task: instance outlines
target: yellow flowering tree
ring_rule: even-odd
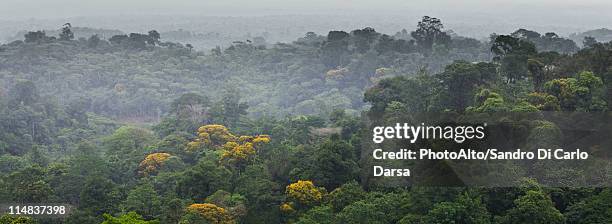
[[[238,140],[238,142],[227,142],[223,147],[223,152],[221,156],[221,162],[227,165],[238,167],[242,167],[246,162],[251,160],[258,152],[258,150],[264,145],[270,142],[270,137],[267,135],[260,135],[256,136],[241,136]]]
[[[167,153],[154,153],[147,155],[144,160],[140,162],[138,169],[139,174],[144,176],[148,176],[152,174],[157,173],[157,170],[162,167],[165,161],[169,159],[171,155]]]
[[[253,136],[252,143],[258,146],[261,145],[269,143],[271,140],[270,136],[268,135],[258,135],[254,137]]]
[[[198,216],[196,217],[190,217],[190,219],[199,218],[203,219],[212,224],[235,224],[236,222],[230,213],[225,209],[214,204],[208,203],[203,203],[201,204],[192,204],[186,208],[187,213]],[[185,223],[191,223],[190,221]]]
[[[320,203],[323,198],[324,190],[316,187],[312,181],[306,180],[300,180],[295,183],[290,184],[286,187],[286,191],[287,199],[294,202],[298,203],[302,205],[309,206],[314,205]]]
[[[198,150],[202,147],[220,151],[220,162],[226,165],[240,168],[253,158],[258,153],[262,146],[269,143],[271,139],[269,135],[263,135],[249,136],[251,135],[238,136],[230,132],[228,128],[222,125],[214,125],[202,125],[198,130],[198,138],[187,144],[187,150],[193,152]]]
[[[198,138],[193,141],[188,143],[187,150],[192,151],[197,151],[201,146],[209,147],[216,150],[222,147],[226,143],[232,141],[237,141],[238,139],[235,135],[230,132],[228,128],[222,125],[214,124],[209,125],[205,125],[198,128]]]

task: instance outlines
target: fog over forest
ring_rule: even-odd
[[[267,42],[290,42],[310,31],[323,34],[330,30],[350,30],[366,27],[373,27],[379,32],[392,34],[403,29],[414,29],[414,21],[425,15],[435,16],[445,21],[446,28],[460,35],[480,39],[488,37],[492,33],[510,33],[519,27],[544,32],[554,32],[562,36],[600,28],[609,28],[612,17],[608,12],[612,7],[612,3],[604,0],[568,1],[539,0],[535,1],[486,1],[478,0],[456,1],[447,0],[417,1],[388,0],[374,1],[359,0],[355,1],[341,0],[326,1],[268,0],[264,1],[218,0],[207,1],[187,0],[150,2],[142,0],[121,1],[117,0],[93,1],[60,0],[56,1],[34,0],[25,1],[13,0],[4,0],[0,12],[0,43],[10,42],[24,36],[19,31],[34,30],[56,30],[67,21],[78,27],[118,29],[126,33],[135,32],[145,32],[154,28],[160,32],[182,30],[199,33],[218,33],[228,40],[223,46],[229,45],[232,41],[248,39],[254,36],[267,36]],[[201,50],[212,46],[193,44]]]
[[[0,224],[447,224],[579,224],[612,223],[612,28],[611,0],[465,0],[170,0],[0,0]]]

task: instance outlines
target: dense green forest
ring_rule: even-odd
[[[66,203],[74,207],[69,216],[62,218],[1,216],[0,223],[185,223],[377,223],[381,224],[438,223],[551,223],[612,223],[612,191],[608,188],[547,187],[544,180],[525,179],[515,187],[492,188],[456,187],[385,187],[368,177],[369,161],[363,151],[364,120],[393,119],[393,115],[421,112],[485,113],[510,112],[574,112],[607,113],[612,103],[612,43],[601,43],[589,36],[580,44],[551,32],[543,34],[523,28],[509,34],[492,34],[488,40],[482,41],[447,32],[439,19],[424,16],[412,31],[403,30],[392,35],[379,33],[370,27],[349,31],[330,31],[326,36],[310,32],[291,43],[268,44],[254,39],[234,42],[231,47],[197,52],[190,43],[163,42],[159,32],[119,34],[106,39],[93,35],[88,38],[76,38],[71,24],[65,24],[55,37],[38,30],[24,34],[24,39],[0,45],[0,202],[31,203]],[[523,130],[534,135],[563,132],[553,122],[538,121]],[[600,154],[609,155],[610,149],[603,145]],[[609,182],[610,170],[602,176]]]

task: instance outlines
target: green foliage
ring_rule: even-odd
[[[88,31],[88,39],[73,40],[83,29],[66,24],[51,36],[42,31],[24,33],[25,40],[0,46],[0,201],[69,203],[78,207],[61,223],[208,223],[212,220],[221,223],[492,223],[611,223],[610,189],[575,189],[542,187],[533,180],[523,181],[522,187],[482,189],[468,188],[399,187],[377,188],[358,169],[370,166],[362,160],[362,135],[368,131],[361,125],[368,120],[395,122],[409,114],[451,111],[459,117],[468,114],[507,112],[529,113],[535,115],[506,128],[519,131],[525,141],[508,143],[518,147],[555,146],[564,140],[565,128],[543,118],[541,111],[606,111],[611,105],[612,44],[591,41],[579,52],[574,43],[553,33],[540,34],[523,28],[509,35],[493,35],[490,43],[450,34],[437,18],[423,17],[414,32],[403,30],[394,35],[382,34],[369,27],[348,32],[331,30],[326,37],[310,32],[293,43],[266,44],[262,37],[250,42],[237,42],[223,50],[219,47],[208,53],[197,51],[187,44],[163,42],[160,32],[91,35],[99,30]],[[195,129],[206,124],[223,124],[237,135],[271,134],[273,140],[238,169],[225,167],[220,161],[220,153],[212,150],[186,151],[187,144],[197,138]],[[139,163],[150,153],[167,153],[171,155],[153,176],[138,175]],[[34,218],[2,216],[0,223],[36,223]],[[555,168],[552,176],[575,172],[570,168]],[[539,172],[545,163],[533,163],[530,172]],[[576,177],[567,182],[586,181]],[[538,180],[546,184],[548,176]],[[286,189],[299,181],[293,190]],[[41,223],[56,222],[40,219]]]
[[[496,80],[496,66],[488,63],[471,63],[464,61],[456,61],[446,67],[444,72],[438,75],[438,78],[442,84],[440,98],[441,104],[445,106],[443,109],[449,109],[460,112],[473,103],[471,100],[476,90],[480,86],[485,86]]]
[[[296,161],[297,166],[292,169],[290,174],[295,181],[300,180],[312,180],[320,186],[323,186],[327,189],[334,189],[342,184],[357,178],[358,171],[358,167],[352,146],[344,141],[333,137],[319,145],[315,146],[314,153],[310,152],[311,149],[304,149],[308,151],[299,152],[297,158],[301,161]]]
[[[379,208],[377,208],[376,204],[365,202],[367,201],[358,201],[345,207],[336,217],[339,223],[372,224],[379,224],[390,223],[387,216],[384,211]]]
[[[436,82],[437,80],[428,75],[423,74],[413,78],[405,76],[400,76],[381,80],[377,85],[370,89],[365,93],[364,100],[371,103],[372,107],[370,111],[377,113],[384,112],[389,104],[393,102],[398,102],[404,105],[410,105],[405,108],[397,108],[399,109],[406,110],[410,112],[423,112],[428,111],[435,106],[435,102],[432,98],[435,96],[437,88]]]
[[[333,224],[334,222],[334,214],[332,208],[328,206],[318,206],[309,210],[301,216],[297,222],[294,223],[296,224]]]
[[[158,224],[159,222],[155,220],[151,221],[148,221],[144,220],[142,216],[141,216],[137,213],[132,211],[122,215],[118,217],[114,217],[108,214],[103,215],[105,220],[101,223],[104,224]]]
[[[452,202],[442,202],[435,205],[423,218],[423,223],[430,223],[451,224],[455,223],[474,224],[485,224],[490,223],[490,216],[484,204],[482,203],[480,198],[474,198],[467,194],[463,194],[454,201]]]
[[[135,127],[125,126],[118,129],[111,135],[104,138],[102,144],[105,149],[105,156],[109,162],[112,172],[113,180],[122,183],[132,182],[136,180],[134,174],[139,164],[145,157],[149,150],[149,146],[153,145],[155,138],[150,130]]]
[[[205,202],[217,205],[227,209],[234,219],[240,219],[247,215],[246,198],[239,194],[233,194],[223,190],[219,190],[206,198]]]
[[[237,179],[234,192],[244,196],[246,199],[247,212],[246,217],[243,218],[245,222],[254,223],[276,223],[279,219],[279,210],[275,209],[269,209],[269,205],[277,205],[281,203],[281,196],[279,192],[282,192],[280,184],[274,181],[273,180],[269,170],[264,166],[260,164],[248,165]]]
[[[612,222],[612,191],[609,189],[605,189],[598,194],[590,196],[582,201],[572,205],[568,208],[568,212],[565,214],[567,218],[567,223],[571,224],[594,223],[608,223]]]
[[[559,100],[554,96],[544,93],[540,93],[536,92],[528,95],[527,101],[538,109],[544,111],[558,111],[562,108],[560,108]]]
[[[583,72],[577,75],[577,78],[569,78],[555,79],[545,83],[544,87],[547,93],[556,97],[559,101],[561,109],[568,111],[578,110],[581,111],[601,111],[607,109],[607,105],[603,98],[603,84],[602,80],[591,72]]]
[[[9,191],[9,198],[2,201],[11,201],[25,203],[38,203],[48,201],[53,192],[50,186],[45,180],[45,169],[38,166],[34,165],[12,173],[8,175],[5,183],[7,188]]]
[[[418,22],[417,30],[411,32],[411,36],[415,39],[418,46],[426,52],[431,52],[434,45],[447,45],[451,39],[449,35],[442,31],[443,25],[440,19],[435,18],[427,16],[424,16],[421,21]]]
[[[82,190],[80,194],[79,209],[96,215],[93,216],[101,215],[105,213],[113,214],[119,210],[115,206],[119,204],[122,196],[119,190],[117,185],[110,180],[99,176],[91,176],[86,180]]]
[[[158,219],[161,213],[162,206],[161,201],[157,193],[154,189],[151,183],[146,182],[137,186],[128,193],[126,198],[122,205],[122,209],[125,211],[130,211],[135,212],[142,215],[145,219],[149,220],[154,219]]]
[[[533,223],[534,224],[548,223],[553,224],[560,223],[565,223],[565,218],[554,206],[549,196],[544,193],[545,192],[534,190],[528,190],[525,195],[515,200],[515,208],[509,210],[505,218],[505,223],[518,224],[518,223],[525,224]]]
[[[478,107],[468,107],[467,109],[468,111],[481,113],[486,112],[504,112],[509,110],[509,106],[505,103],[503,97],[498,94],[487,89],[482,89],[475,97],[475,103]]]
[[[217,156],[208,156],[201,159],[198,164],[184,171],[177,183],[177,193],[181,196],[187,198],[202,200],[211,194],[218,190],[229,189],[230,183],[228,177],[232,175],[230,171],[222,166],[217,166]]]
[[[501,35],[494,38],[492,45],[491,50],[495,55],[495,60],[500,62],[501,66],[500,68],[502,73],[506,78],[508,83],[513,83],[517,80],[527,76],[528,72],[528,57],[536,53],[537,52],[534,44],[529,41],[505,35]]]
[[[338,212],[348,205],[352,203],[363,199],[366,195],[366,193],[357,182],[353,181],[344,184],[331,192],[329,196],[329,202],[334,211]]]
[[[566,54],[576,53],[579,49],[575,42],[572,40],[563,38],[552,32],[545,33],[544,35],[534,31],[523,29],[519,29],[511,34],[513,37],[528,41],[534,44],[538,51],[552,51],[561,53]]]
[[[376,192],[372,192],[364,199],[350,204],[340,211],[336,216],[337,223],[394,223],[400,220],[408,211],[406,206],[409,202],[409,198],[407,194],[403,193],[388,193],[384,194]]]
[[[30,217],[20,216],[18,216],[4,215],[0,217],[0,224],[37,224],[38,222],[31,218]]]
[[[270,44],[264,47],[257,43],[239,42],[210,54],[193,50],[179,43],[161,42],[163,38],[159,32],[121,34],[117,31],[99,30],[75,27],[66,24],[62,29],[59,40],[48,36],[43,32],[31,32],[26,37],[25,43],[2,45],[4,60],[0,60],[2,71],[12,75],[4,76],[10,84],[19,79],[28,79],[37,85],[41,94],[51,96],[64,104],[83,97],[89,102],[88,111],[125,121],[153,122],[174,110],[171,102],[185,94],[196,94],[214,99],[223,99],[225,89],[234,86],[241,95],[231,93],[232,97],[244,98],[237,104],[215,105],[225,110],[226,117],[212,117],[230,122],[224,124],[233,127],[233,116],[246,109],[250,116],[270,115],[281,116],[292,114],[315,114],[326,113],[336,109],[362,110],[366,105],[361,100],[363,92],[379,79],[376,70],[380,68],[388,68],[394,72],[388,75],[417,73],[426,63],[430,72],[438,72],[453,60],[485,61],[489,59],[488,53],[476,40],[462,37],[452,37],[443,30],[439,19],[424,17],[413,34],[419,37],[416,44],[406,32],[407,39],[380,33],[368,27],[351,31],[332,31],[326,36],[308,33],[294,43]],[[337,69],[348,71],[338,79],[328,79],[325,75],[328,71]],[[89,38],[86,40],[72,40],[71,36]],[[442,54],[430,54],[433,52],[446,52]]]

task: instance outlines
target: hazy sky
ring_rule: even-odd
[[[340,13],[366,13],[370,14],[389,13],[398,14],[406,11],[445,12],[457,14],[492,13],[500,15],[524,14],[548,16],[557,13],[567,13],[572,12],[578,14],[607,16],[612,8],[612,1],[608,0],[496,0],[339,0],[5,0],[0,0],[0,18],[9,19],[40,18],[62,18],[80,16],[89,16],[137,14],[165,14],[230,15],[234,16],[247,15],[258,15]],[[573,18],[579,20],[588,18]]]
[[[300,21],[287,21],[287,17],[279,17],[263,19],[251,17],[242,19],[253,22],[257,29],[269,28],[272,23],[265,23],[269,21],[277,24],[285,22],[290,28],[292,24],[312,24],[312,27],[295,28],[301,31],[305,30],[314,31],[316,27],[322,32],[332,29],[352,29],[372,26],[380,31],[393,33],[402,28],[413,29],[420,16],[428,15],[443,19],[447,29],[452,29],[463,35],[475,37],[486,37],[493,32],[506,33],[519,28],[528,28],[544,32],[553,31],[563,35],[599,28],[612,28],[612,0],[424,0],[0,0],[0,39],[7,38],[22,30],[55,29],[68,21],[77,26],[85,26],[118,29],[130,32],[142,32],[148,29],[173,30],[181,28],[196,31],[200,31],[211,28],[201,25],[208,20],[204,16],[235,16],[300,15]],[[212,27],[212,32],[227,29],[225,21],[221,21],[216,28]],[[307,21],[313,16],[324,21]]]

